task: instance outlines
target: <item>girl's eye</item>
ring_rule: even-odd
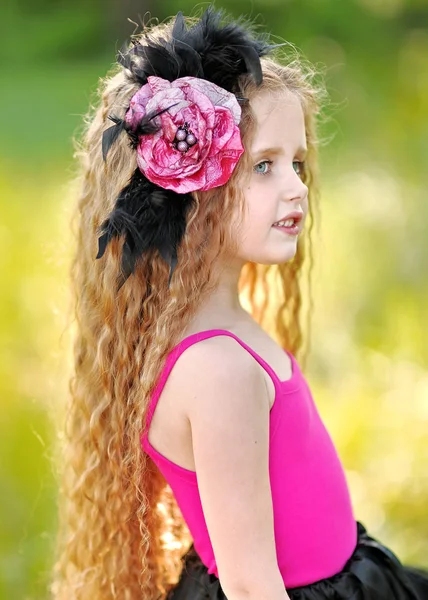
[[[305,168],[305,162],[303,161],[293,161],[293,167],[296,173],[301,177],[303,176]]]
[[[271,165],[273,161],[271,160],[265,160],[255,165],[254,170],[255,173],[263,175],[267,175],[269,172],[270,171],[266,169],[258,170],[258,167],[263,167],[267,165]]]

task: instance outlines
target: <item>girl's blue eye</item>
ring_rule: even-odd
[[[269,172],[269,170],[257,170],[258,167],[263,167],[264,165],[268,165],[272,164],[273,161],[269,160],[265,160],[255,165],[254,170],[255,173],[263,175],[267,175]]]
[[[295,171],[299,176],[300,177],[302,177],[303,174],[305,169],[305,162],[303,161],[293,161],[293,168]]]

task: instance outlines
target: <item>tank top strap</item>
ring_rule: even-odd
[[[168,377],[175,363],[179,357],[187,348],[196,343],[205,339],[221,335],[225,335],[233,338],[254,357],[257,362],[265,369],[270,376],[274,384],[275,390],[277,394],[281,384],[280,380],[275,372],[263,358],[237,336],[228,330],[218,329],[211,329],[189,335],[178,343],[169,353],[163,370],[157,384],[154,389],[147,414],[147,426],[146,431],[148,431],[158,400]],[[289,352],[290,359],[294,359]]]

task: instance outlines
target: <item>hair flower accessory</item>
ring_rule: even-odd
[[[158,40],[144,34],[118,53],[118,62],[123,68],[123,78],[138,86],[123,117],[108,116],[115,124],[104,130],[101,145],[103,161],[122,132],[126,132],[136,153],[137,166],[128,182],[119,193],[114,208],[98,229],[99,234],[97,259],[102,258],[111,239],[123,237],[120,287],[134,271],[137,259],[155,249],[170,266],[168,288],[178,259],[177,252],[185,233],[188,211],[195,204],[191,192],[208,190],[226,184],[244,151],[240,134],[241,108],[239,102],[248,100],[236,95],[240,91],[239,78],[243,76],[252,78],[258,87],[263,81],[261,58],[279,45],[270,45],[266,36],[255,37],[240,23],[222,23],[224,13],[210,5],[197,22],[188,27],[180,10],[175,20]]]
[[[140,136],[137,148],[137,163],[140,169],[149,180],[163,188],[172,190],[178,193],[186,193],[198,190],[204,191],[225,184],[229,179],[240,157],[244,151],[238,126],[241,115],[241,108],[235,95],[206,80],[194,77],[183,77],[171,82],[156,76],[149,76],[147,84],[141,87],[132,98],[125,119],[132,129],[136,130],[142,119],[153,112],[157,114],[155,122],[159,127],[155,133]]]

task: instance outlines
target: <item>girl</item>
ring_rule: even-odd
[[[103,83],[101,104],[89,122],[79,155],[82,167],[78,244],[72,272],[76,296],[77,338],[63,462],[60,543],[53,593],[57,599],[281,600],[334,598],[420,600],[428,597],[428,574],[403,566],[391,551],[371,537],[355,518],[342,465],[322,421],[296,357],[303,343],[299,316],[302,299],[299,282],[317,201],[317,120],[321,91],[313,86],[311,74],[297,59],[282,65],[277,48],[242,20],[223,22],[224,14],[209,7],[199,20],[185,19],[180,12],[173,21],[147,29],[118,54],[119,65]],[[273,316],[278,345],[261,327],[267,314]]]

